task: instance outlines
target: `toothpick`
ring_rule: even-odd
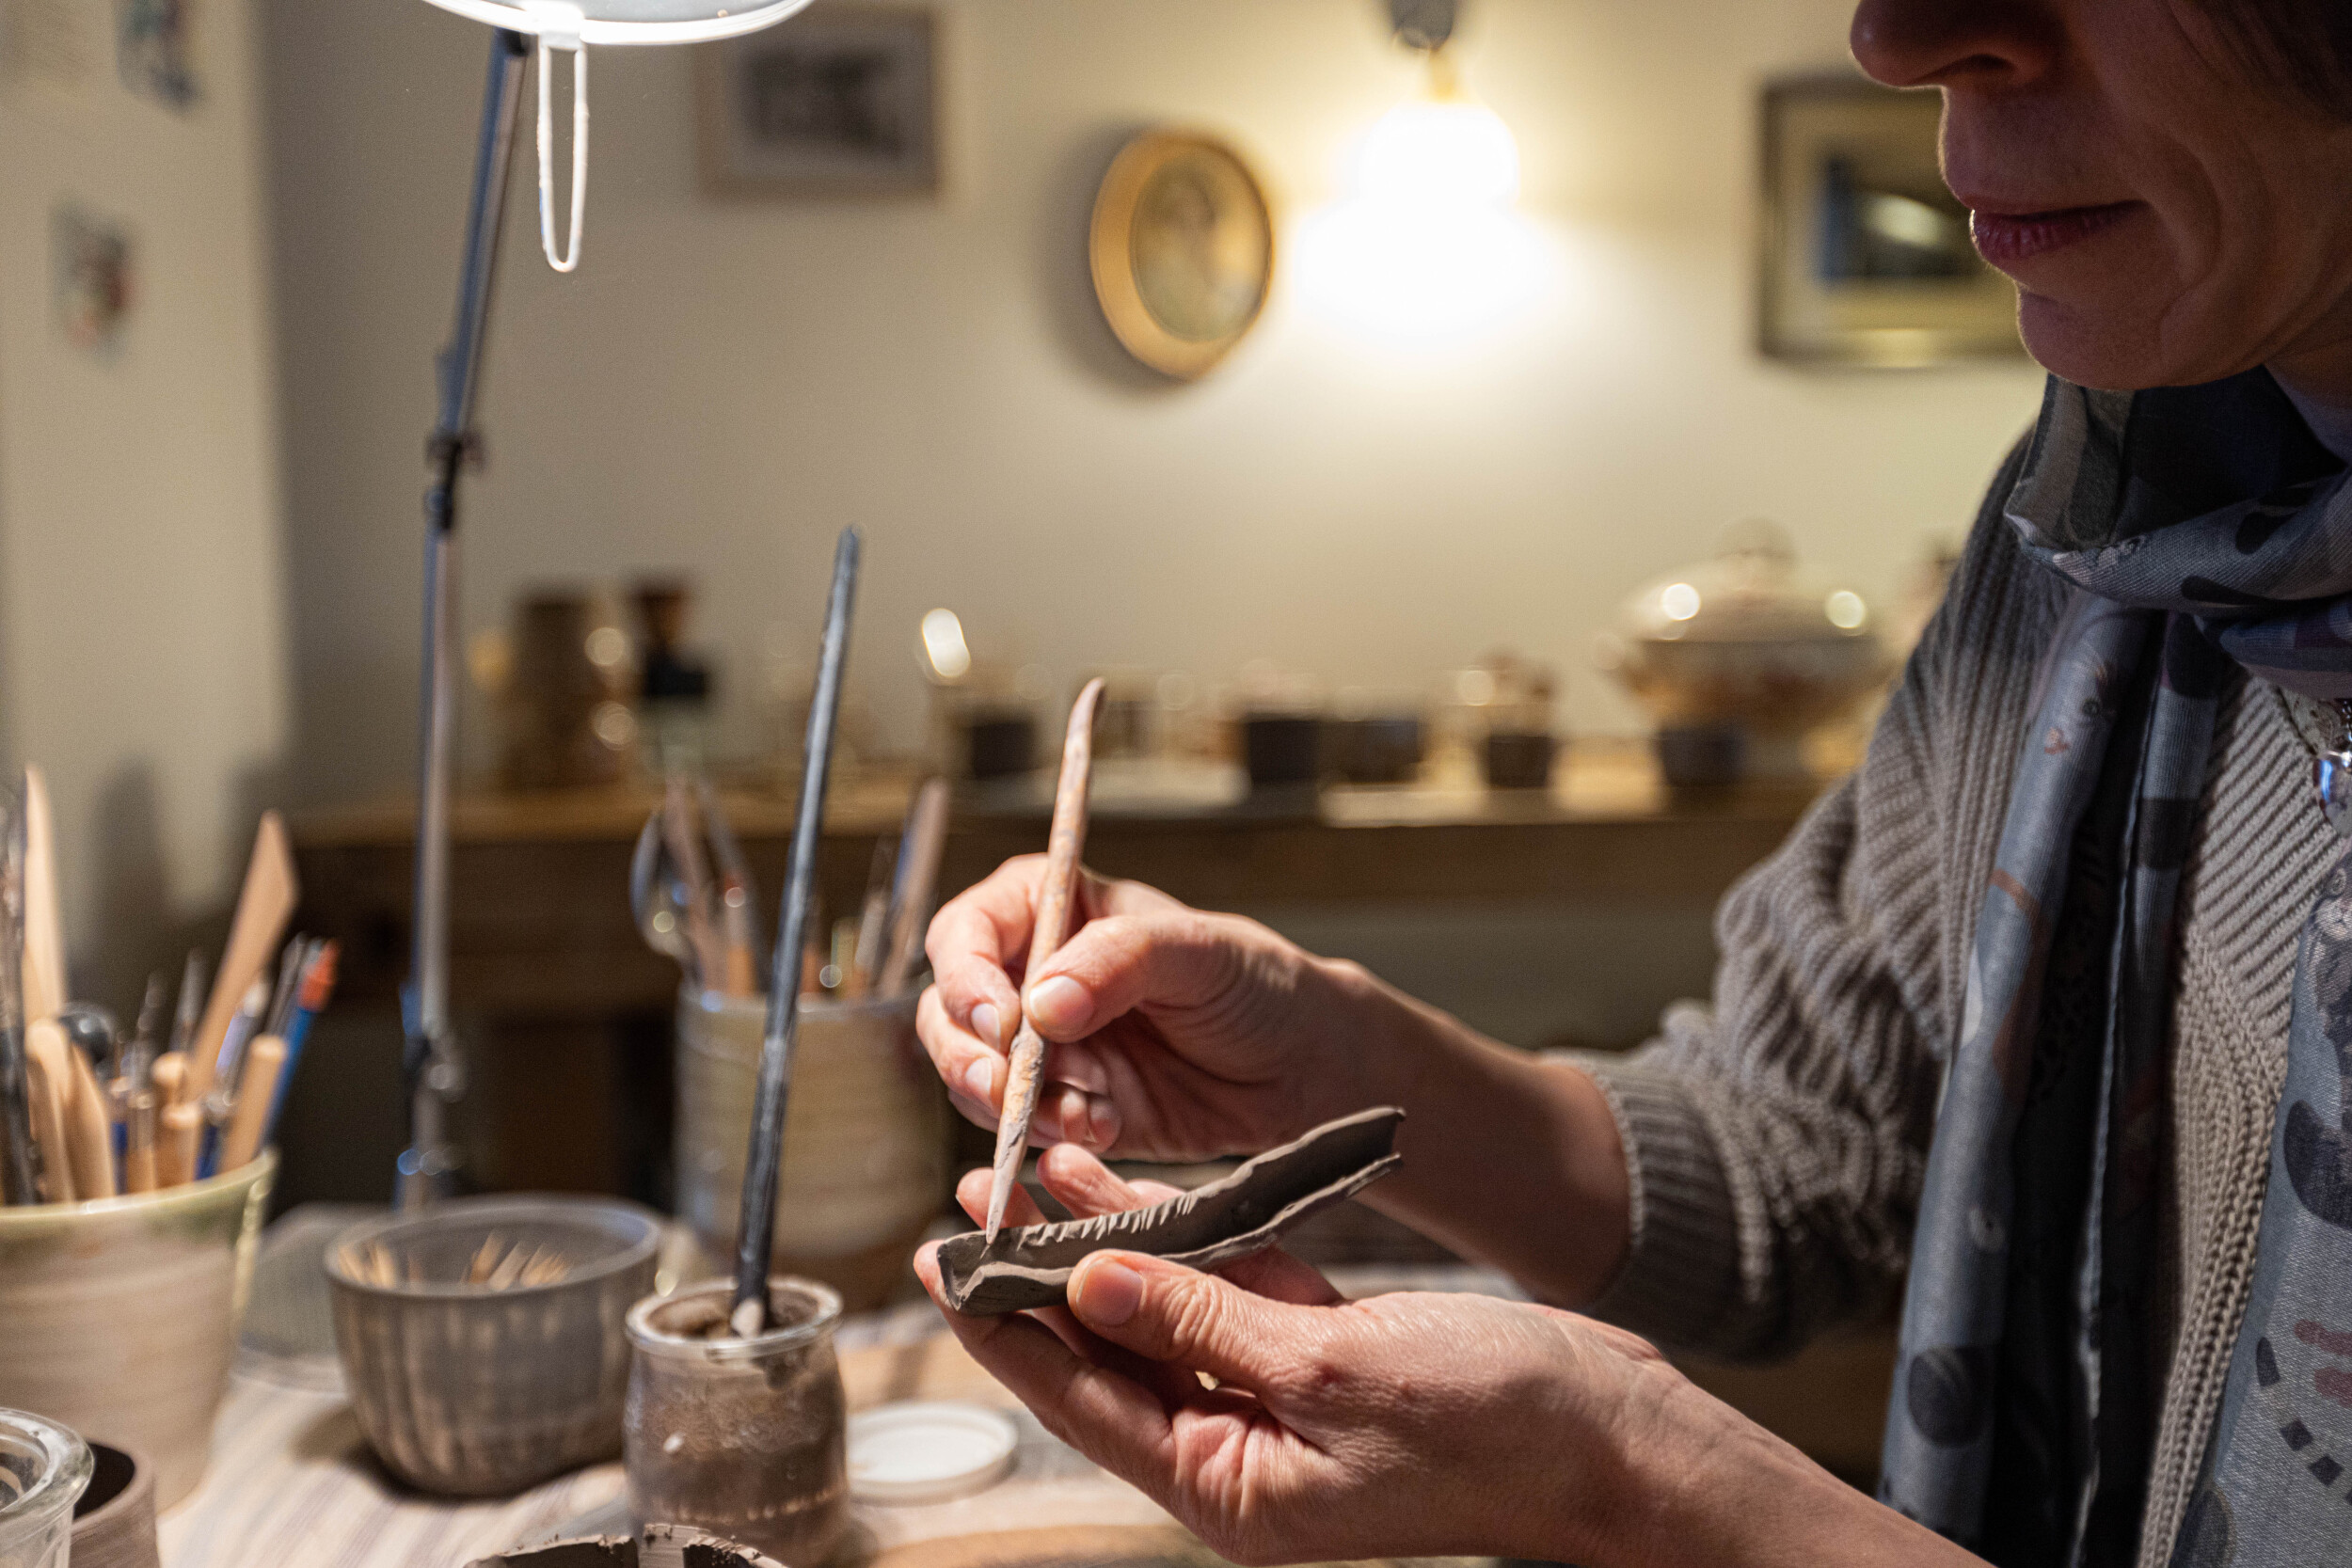
[[[1025,975],[1031,983],[1066,936],[1087,827],[1087,807],[1091,760],[1091,731],[1104,682],[1097,677],[1082,689],[1070,717],[1053,814],[1043,881],[1041,888]],[[1019,1174],[1042,1080],[1043,1041],[1028,1020],[1025,995],[1021,1024],[1011,1046],[1003,1114],[999,1124],[985,1228],[988,1242],[993,1243]]]

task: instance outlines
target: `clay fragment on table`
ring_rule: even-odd
[[[1219,1180],[1157,1205],[1116,1214],[1001,1231],[993,1247],[977,1229],[948,1239],[938,1252],[946,1296],[957,1310],[970,1316],[993,1316],[1063,1303],[1070,1276],[1080,1259],[1098,1250],[1114,1249],[1143,1253],[1198,1269],[1218,1268],[1273,1246],[1291,1228],[1364,1189],[1399,1164],[1392,1146],[1404,1111],[1383,1106],[1327,1123],[1297,1140],[1251,1159]]]

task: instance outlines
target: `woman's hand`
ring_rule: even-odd
[[[1218,1553],[1240,1563],[1424,1555],[1511,1555],[1590,1563],[1963,1563],[1976,1560],[1852,1491],[1686,1381],[1637,1337],[1557,1309],[1468,1295],[1400,1294],[1347,1303],[1314,1271],[1279,1252],[1259,1256],[1216,1277],[1130,1252],[1097,1252],[1078,1267],[1066,1310],[988,1319],[947,1318],[964,1347],[1063,1440],[1152,1497]],[[1046,1188],[1080,1216],[1157,1200],[1167,1190],[1123,1183],[1080,1148],[1061,1147],[1040,1162]],[[971,1210],[986,1202],[987,1172],[974,1172],[958,1195]],[[935,1251],[926,1247],[916,1268],[936,1297],[940,1287]]]
[[[1369,1049],[1337,1049],[1343,1038],[1366,1047],[1379,1031],[1366,1025],[1388,993],[1355,966],[1318,959],[1252,920],[1197,911],[1145,885],[1081,874],[1071,934],[1035,977],[1023,974],[1044,856],[1016,858],[939,911],[926,942],[936,982],[919,1003],[918,1032],[961,1111],[984,1126],[993,1126],[1002,1110],[1008,1049],[1021,1021],[1025,986],[1029,1019],[1048,1043],[1047,1083],[1031,1127],[1035,1143],[1071,1142],[1146,1158],[1182,1162],[1261,1149],[1290,1139],[1330,1117],[1379,1102],[1368,1070]]]

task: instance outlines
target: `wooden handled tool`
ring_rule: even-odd
[[[33,1139],[40,1156],[41,1180],[46,1202],[70,1203],[79,1199],[69,1139],[67,1112],[72,1086],[71,1044],[53,1020],[43,1020],[27,1026],[24,1035]]]
[[[875,988],[880,995],[892,998],[903,990],[912,975],[919,957],[945,845],[949,815],[950,790],[946,779],[927,780],[911,804],[903,835],[889,919],[888,949]]]
[[[68,1001],[53,818],[44,777],[39,768],[27,767],[24,771],[25,843],[24,873],[24,895],[22,981],[25,1020],[28,1023],[55,1016]]]
[[[204,1117],[200,1103],[190,1100],[162,1107],[157,1116],[158,1126],[154,1154],[156,1184],[164,1189],[196,1180]]]
[[[200,1103],[212,1090],[215,1061],[230,1022],[252,983],[264,974],[296,905],[298,887],[287,832],[277,811],[263,813],[230,932],[203,1017],[190,1046],[186,1101]]]
[[[108,1099],[87,1054],[67,1041],[67,1056],[71,1071],[66,1107],[68,1155],[72,1167],[77,1199],[85,1201],[119,1196],[113,1160],[113,1122]],[[37,1030],[56,1029],[55,1023],[35,1024]]]
[[[1086,831],[1091,760],[1091,731],[1104,683],[1097,677],[1081,691],[1069,721],[1049,838],[1046,865],[1039,897],[1025,974],[1032,981],[1066,936]],[[1042,1085],[1044,1043],[1027,1019],[1025,995],[1023,1019],[1011,1047],[1003,1112],[999,1124],[985,1228],[987,1242],[994,1242],[1025,1156],[1029,1128]]]
[[[289,1053],[285,1040],[277,1036],[263,1035],[247,1046],[246,1064],[236,1096],[232,1117],[222,1142],[215,1170],[224,1173],[242,1168],[258,1155],[267,1130]]]

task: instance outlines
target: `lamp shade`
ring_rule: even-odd
[[[579,42],[598,45],[640,45],[687,43],[723,39],[755,32],[780,22],[804,8],[810,0],[739,0],[732,5],[717,0],[578,0],[573,4],[534,4],[528,0],[429,0],[437,7],[470,19],[518,33],[535,35],[549,28],[568,34],[576,24]]]

